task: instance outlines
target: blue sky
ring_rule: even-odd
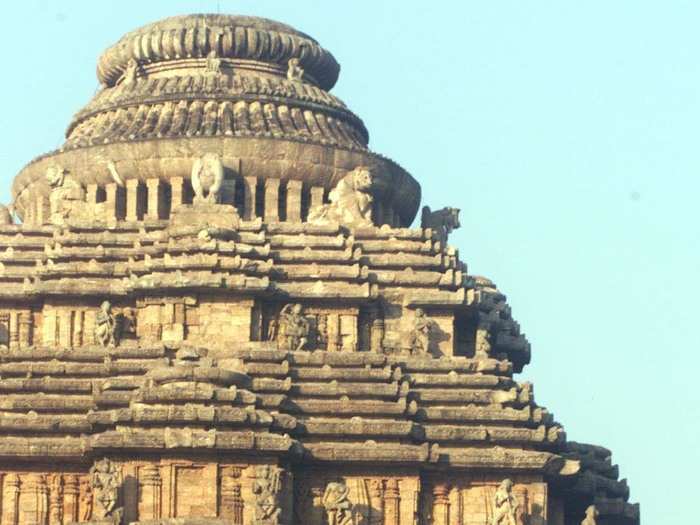
[[[5,5],[0,43],[3,49],[0,201],[8,202],[11,179],[30,159],[61,144],[70,116],[89,100],[98,85],[94,74],[97,55],[126,31],[173,14],[217,11],[264,16],[286,22],[311,35],[334,54],[343,67],[335,92],[369,127],[371,148],[397,160],[423,184],[424,200],[433,207],[460,206],[463,227],[450,238],[473,273],[491,277],[508,296],[515,316],[533,344],[533,362],[519,378],[534,382],[537,402],[549,408],[566,428],[569,439],[609,446],[632,488],[632,500],[642,502],[643,524],[696,523],[694,474],[699,470],[700,395],[695,379],[700,361],[700,328],[697,321],[700,256],[698,221],[700,150],[697,145],[700,116],[699,3],[688,1],[412,1],[148,1],[103,1],[39,2],[26,0]]]

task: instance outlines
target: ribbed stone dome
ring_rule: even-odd
[[[333,188],[342,178],[359,166],[371,167],[374,179],[374,224],[411,225],[420,201],[420,186],[400,165],[368,150],[369,135],[362,121],[337,98],[327,92],[336,82],[340,68],[334,57],[314,40],[286,25],[261,18],[219,15],[191,15],[165,19],[127,34],[100,56],[97,73],[103,87],[84,108],[78,111],[68,126],[65,143],[59,150],[35,159],[15,179],[13,187],[16,211],[25,221],[42,222],[39,200],[48,196],[47,169],[60,166],[85,188],[93,187],[88,199],[110,192],[108,187],[114,180],[111,166],[117,169],[121,183],[148,186],[154,190],[169,196],[173,179],[189,183],[194,161],[207,152],[221,157],[228,182],[227,203],[241,207],[242,184],[279,185],[279,195],[284,196],[290,182],[305,204]],[[119,191],[114,190],[117,221],[129,206]],[[168,205],[148,215],[167,220]],[[301,212],[294,214],[304,221],[307,205],[303,204]],[[284,218],[285,209],[271,215]],[[270,202],[257,211],[270,209]],[[130,218],[142,217],[135,211]]]

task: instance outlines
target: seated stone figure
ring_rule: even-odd
[[[315,224],[326,224],[337,223],[347,226],[372,226],[372,207],[373,197],[370,192],[373,182],[371,171],[368,167],[361,166],[356,168],[344,177],[329,194],[330,203],[319,206],[309,211],[308,222]]]
[[[67,218],[79,211],[86,210],[85,198],[86,196],[84,187],[67,173],[66,170],[59,166],[50,166],[46,172],[46,178],[50,186],[51,190],[49,198],[51,217],[51,222],[55,224],[63,224]]]
[[[118,344],[118,325],[117,320],[111,309],[111,303],[108,301],[104,301],[101,306],[96,316],[95,325],[95,339],[102,347],[115,346]]]
[[[192,170],[191,181],[194,192],[193,204],[204,203],[218,203],[220,200],[220,193],[224,177],[224,167],[220,157],[216,154],[208,153],[195,160]]]

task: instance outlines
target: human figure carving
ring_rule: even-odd
[[[413,326],[409,338],[409,346],[412,354],[420,355],[429,353],[431,334],[434,328],[434,321],[428,317],[422,308],[416,308]]]
[[[597,509],[595,505],[590,505],[585,512],[585,517],[581,524],[582,525],[597,525],[597,519],[599,515],[599,511]]]
[[[219,155],[212,153],[208,153],[195,160],[192,170],[191,181],[194,192],[194,203],[218,203],[220,199],[220,191],[223,183],[224,175],[224,169],[223,164]]]
[[[121,484],[121,475],[114,464],[109,459],[105,458],[96,462],[90,470],[91,485],[96,505],[94,511],[98,518],[104,518],[108,517],[117,511],[116,506],[118,501],[119,491]]]
[[[353,505],[349,499],[349,489],[345,483],[341,482],[332,482],[327,485],[322,498],[322,503],[326,511],[328,525],[352,525],[353,519]]]
[[[519,504],[512,492],[513,486],[513,482],[509,479],[505,479],[500,484],[494,496],[493,504],[494,506],[492,525],[519,525],[517,518],[519,508]]]
[[[288,80],[293,81],[297,81],[299,82],[303,80],[304,73],[304,69],[299,65],[299,60],[297,57],[289,59],[288,63],[287,76]]]
[[[451,232],[460,227],[459,214],[461,210],[457,208],[447,207],[432,212],[429,206],[423,206],[421,216],[421,227],[432,229],[437,232],[440,239],[444,245],[447,241],[448,237]]]
[[[485,359],[490,356],[492,347],[491,342],[492,337],[490,332],[487,328],[483,327],[478,327],[476,331],[475,346],[475,358],[480,359]]]
[[[255,525],[279,525],[279,517],[281,510],[279,505],[278,496],[281,489],[281,471],[278,467],[267,465],[261,465],[255,468],[255,480],[253,486],[253,492],[255,496]]]
[[[55,224],[62,224],[75,210],[78,207],[85,204],[85,191],[82,185],[74,179],[61,166],[50,166],[46,172],[46,177],[51,189],[49,200],[51,216],[51,222]]]
[[[208,54],[206,58],[206,68],[205,75],[216,75],[221,73],[221,68],[222,60],[218,57],[216,49],[212,49]]]
[[[80,512],[79,514],[81,522],[89,521],[91,519],[93,510],[93,494],[90,480],[84,478],[80,480],[79,491],[79,508]]]
[[[279,346],[287,350],[294,351],[301,351],[307,343],[310,330],[310,325],[308,320],[303,314],[303,308],[301,304],[289,304],[282,308],[279,317],[277,338]]]
[[[348,226],[369,226],[373,225],[371,216],[373,197],[370,191],[373,184],[371,170],[367,167],[361,166],[356,168],[344,177],[329,194],[330,203],[321,205],[311,210],[308,216],[308,222],[315,224],[339,223]]]
[[[140,72],[140,66],[139,62],[135,59],[131,58],[128,62],[123,76],[125,84],[131,84],[135,83],[139,72]]]
[[[95,339],[101,346],[106,347],[110,346],[112,347],[117,345],[119,337],[117,320],[115,316],[112,312],[112,307],[110,301],[104,301],[101,305],[99,310],[97,313],[95,323]]]

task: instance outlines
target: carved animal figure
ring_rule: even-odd
[[[599,516],[599,512],[595,506],[596,505],[590,505],[585,512],[585,517],[581,524],[582,525],[597,525],[597,517]]]
[[[422,207],[421,222],[421,227],[432,229],[437,232],[442,244],[446,243],[449,235],[452,231],[460,227],[459,217],[460,209],[457,208],[447,207],[432,212],[429,206]]]
[[[513,483],[510,479],[506,479],[501,482],[495,494],[493,503],[494,509],[492,525],[520,525],[517,519],[519,503],[512,492],[513,487]]]
[[[326,511],[328,525],[352,525],[353,521],[353,505],[349,499],[349,489],[345,483],[339,482],[332,482],[327,485],[322,499],[322,503]]]
[[[4,205],[0,204],[0,225],[9,225],[14,224],[13,216],[12,212],[12,208]]]
[[[321,205],[311,210],[308,217],[308,222],[315,224],[339,223],[351,227],[372,226],[372,217],[371,219],[373,197],[371,191],[373,180],[370,168],[363,166],[356,168],[344,177],[329,194],[330,203]]]
[[[191,181],[194,192],[194,203],[218,203],[220,200],[220,193],[224,178],[224,167],[220,157],[216,154],[208,153],[195,160],[192,170]]]

